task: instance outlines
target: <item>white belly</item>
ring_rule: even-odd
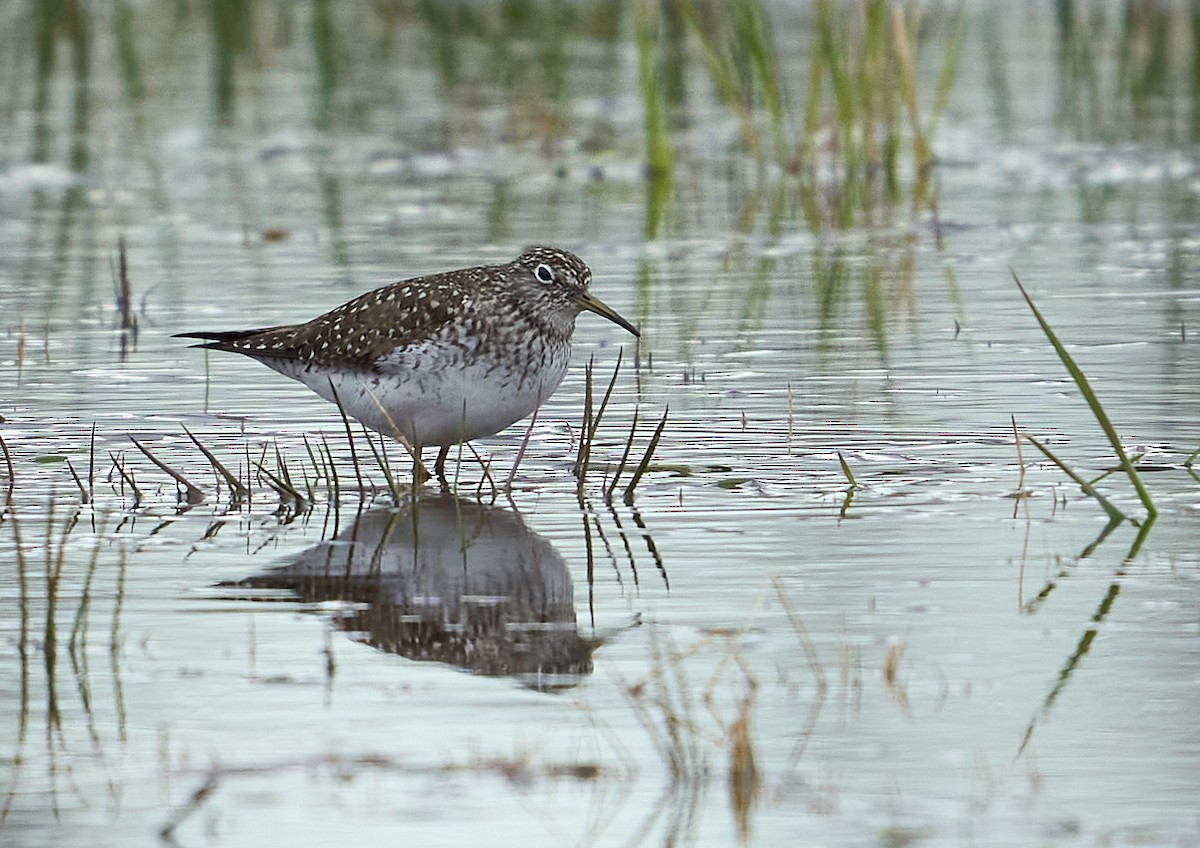
[[[414,446],[445,446],[494,434],[531,413],[555,391],[565,375],[570,355],[548,356],[534,368],[513,370],[499,367],[489,360],[468,362],[440,359],[433,350],[409,352],[403,361],[389,361],[381,371],[338,370],[332,371],[284,362],[266,364],[303,383],[326,400],[335,401],[334,390],[347,414],[370,428],[395,438],[397,432]]]

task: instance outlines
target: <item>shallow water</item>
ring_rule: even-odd
[[[549,31],[543,6],[478,7],[453,25],[408,11],[264,5],[243,19],[150,8],[133,38],[120,4],[92,19],[84,48],[68,23],[8,11],[0,140],[0,431],[13,459],[13,504],[0,529],[0,834],[5,845],[129,845],[165,837],[187,846],[395,840],[438,846],[489,835],[499,844],[886,844],[1190,845],[1200,843],[1200,549],[1196,544],[1200,481],[1185,463],[1200,441],[1194,100],[1179,84],[1197,49],[1172,43],[1161,88],[1131,95],[1117,47],[1145,47],[1140,21],[1081,17],[1075,38],[1033,7],[969,11],[950,106],[935,135],[937,206],[873,208],[850,227],[809,226],[794,174],[744,154],[736,116],[717,99],[694,44],[668,201],[647,189],[632,12],[586,3]],[[479,442],[491,477],[465,452],[451,498],[430,487],[397,508],[362,437],[355,443],[372,491],[361,496],[337,410],[256,363],[189,350],[173,332],[298,321],[398,277],[508,259],[529,242],[562,243],[591,263],[599,296],[643,328],[640,347],[594,315],[579,319],[573,372],[540,414],[508,495],[500,493],[527,428]],[[1090,479],[1115,465],[1112,448],[1010,279],[1017,272],[1102,399],[1160,512],[1147,531],[1133,487],[1117,472],[1100,489],[1138,522],[1108,527],[1105,512],[1026,442],[1018,459],[1011,419]],[[604,387],[623,344],[624,363],[595,441],[581,509],[572,472],[589,356]],[[810,49],[806,8],[768,5],[784,78],[800,104]],[[311,503],[286,503],[260,474],[237,506],[184,427],[246,480],[254,462],[279,474],[280,456]],[[604,497],[638,410],[632,464],[669,407],[666,430],[631,504]],[[113,292],[118,235],[127,241],[137,335],[122,331]],[[129,435],[205,491],[190,510]],[[949,27],[938,11],[918,70],[931,92]],[[51,25],[59,52],[47,76],[37,72],[36,28]],[[309,452],[325,436],[341,488],[315,477]],[[95,500],[83,505],[69,466],[85,481],[94,454]],[[1108,47],[1081,69],[1082,38]]]

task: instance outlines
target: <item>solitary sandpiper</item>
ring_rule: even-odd
[[[323,398],[340,403],[346,413],[377,432],[404,439],[420,459],[421,447],[440,447],[435,470],[444,480],[446,459],[451,445],[496,433],[532,412],[556,390],[568,370],[571,337],[577,315],[584,310],[602,315],[637,336],[637,328],[589,292],[591,269],[572,252],[550,247],[530,247],[510,263],[473,267],[400,281],[362,295],[306,323],[245,330],[184,333],[180,336],[207,340],[200,347],[244,354],[305,385]]]

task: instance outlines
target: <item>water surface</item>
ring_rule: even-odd
[[[685,36],[679,81],[665,74],[674,164],[669,181],[648,180],[636,9],[605,3],[447,7],[126,6],[71,15],[29,6],[6,11],[0,141],[0,431],[13,459],[13,503],[0,527],[0,827],[5,845],[201,844],[249,845],[395,839],[435,846],[490,836],[502,844],[883,844],[1192,845],[1200,842],[1198,479],[1186,462],[1200,444],[1194,94],[1185,85],[1197,56],[1176,9],[1119,16],[1024,7],[930,11],[917,67],[925,111],[959,24],[964,42],[948,106],[934,134],[933,193],[919,196],[910,162],[890,203],[845,206],[832,180],[813,198],[786,166],[748,151],[737,112],[719,98],[696,34]],[[639,348],[593,315],[579,319],[573,372],[540,414],[509,494],[501,490],[527,430],[523,424],[479,444],[492,481],[467,451],[451,499],[431,488],[397,506],[360,436],[369,492],[360,494],[337,410],[258,364],[189,350],[173,332],[299,321],[398,277],[511,258],[527,243],[563,244],[591,263],[599,296],[643,327]],[[1149,531],[1133,488],[1118,472],[1100,488],[1136,521],[1109,527],[1104,511],[1026,443],[1018,461],[1012,419],[1091,479],[1117,463],[1101,429],[1011,281],[1017,272],[1100,395],[1160,512]],[[800,136],[814,20],[808,6],[765,4],[794,139]],[[580,497],[573,473],[589,357],[603,388],[625,343],[624,357]],[[256,474],[249,503],[236,504],[184,427],[240,475],[285,464],[310,502],[297,506]],[[634,465],[668,407],[665,433],[630,503],[604,497],[637,413]],[[122,328],[114,281],[118,236],[126,240],[136,333]],[[205,491],[204,503],[184,509],[174,483],[133,446],[131,435]],[[310,459],[322,436],[340,473],[336,496]],[[93,455],[94,499],[83,505],[67,461],[86,484]],[[821,139],[837,120],[827,99]]]

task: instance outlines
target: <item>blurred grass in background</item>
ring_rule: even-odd
[[[813,306],[828,341],[838,336],[851,309],[885,359],[889,326],[916,308],[913,278],[922,249],[941,253],[939,131],[954,118],[953,97],[964,62],[984,65],[998,142],[1020,131],[1013,117],[1022,46],[996,8],[940,3],[642,0],[454,2],[383,0],[357,3],[214,0],[113,1],[31,0],[0,9],[1,159],[8,172],[41,165],[27,199],[0,202],[0,215],[32,222],[22,277],[35,286],[43,320],[64,297],[91,304],[107,298],[107,275],[87,272],[83,291],[68,292],[69,258],[109,251],[109,231],[145,222],[145,206],[122,201],[131,192],[153,209],[165,256],[179,257],[181,237],[171,232],[177,189],[162,148],[183,132],[207,133],[198,169],[224,167],[230,174],[227,199],[253,237],[269,240],[314,217],[328,235],[330,260],[350,280],[357,234],[346,232],[346,209],[363,205],[345,184],[380,169],[376,160],[445,154],[438,202],[467,191],[486,191],[489,242],[511,238],[514,198],[533,160],[551,174],[593,173],[585,192],[603,210],[621,210],[641,192],[642,236],[648,241],[701,237],[725,239],[732,284],[714,281],[752,327],[765,311],[775,259],[745,253],[745,240],[808,233]],[[1187,148],[1200,138],[1200,4],[1063,2],[1055,5],[1058,66],[1056,121],[1063,135],[1093,143]],[[251,140],[268,149],[298,145],[315,171],[314,209],[290,205],[291,223],[262,222],[252,174],[243,173],[237,152]],[[463,150],[502,175],[482,185],[460,185]],[[662,268],[649,257],[638,268],[643,318]],[[1083,188],[1083,203],[1102,215],[1104,190]],[[729,197],[730,215],[711,216],[713,195]],[[552,193],[542,217],[557,221],[563,200]],[[943,275],[951,299],[958,299],[953,269],[946,261]]]

